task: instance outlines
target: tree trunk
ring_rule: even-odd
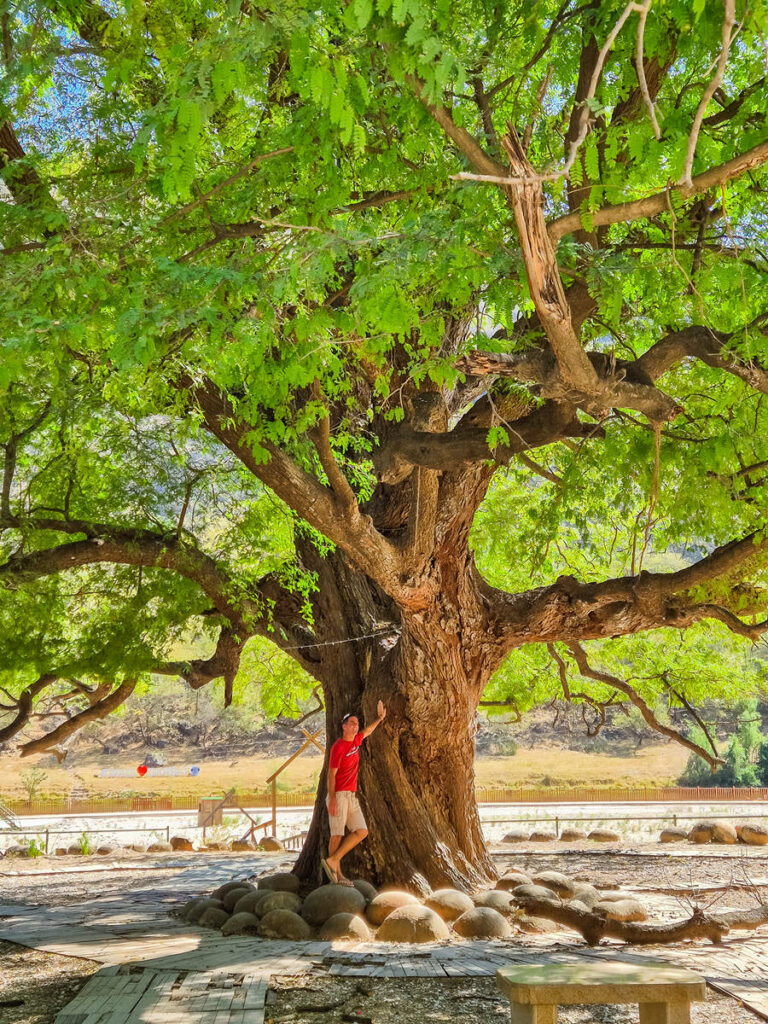
[[[483,838],[474,790],[476,711],[482,685],[468,673],[460,634],[446,629],[446,604],[408,619],[372,589],[370,582],[336,557],[319,566],[321,618],[316,620],[318,638],[343,640],[356,635],[361,639],[316,649],[322,654],[316,671],[325,692],[327,733],[326,755],[308,837],[294,869],[303,879],[319,879],[319,860],[327,848],[326,773],[331,744],[340,736],[341,717],[348,711],[360,714],[362,727],[374,720],[379,698],[388,710],[385,721],[362,745],[358,793],[370,833],[365,841],[344,860],[345,873],[365,877],[376,884],[396,883],[421,892],[440,886],[472,887],[495,875]],[[361,638],[375,630],[374,611],[382,633],[378,637]]]

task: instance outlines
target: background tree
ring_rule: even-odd
[[[488,682],[512,651],[544,645],[565,690],[573,673],[642,707],[643,695],[591,652],[595,642],[710,622],[753,642],[763,633],[768,369],[766,365],[764,3],[602,3],[355,0],[348,5],[146,4],[64,2],[4,8],[0,171],[4,180],[0,383],[4,466],[0,499],[3,661],[14,703],[0,739],[17,734],[50,688],[82,683],[77,712],[21,753],[50,748],[119,705],[149,670],[181,676],[194,688],[221,677],[230,698],[248,638],[267,637],[323,686],[329,740],[350,707],[370,717],[380,697],[390,711],[362,763],[362,787],[372,835],[364,852],[370,872],[414,885],[476,882],[492,873],[473,799],[474,714]],[[311,874],[322,842],[322,779],[314,822],[296,871]],[[207,656],[172,657],[170,643],[193,632],[210,638]]]

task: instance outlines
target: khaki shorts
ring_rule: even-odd
[[[329,814],[330,834],[344,836],[345,826],[351,831],[367,830],[367,825],[364,818],[356,793],[351,791],[339,791],[336,793],[337,813],[334,817]],[[330,800],[326,796],[326,808]]]

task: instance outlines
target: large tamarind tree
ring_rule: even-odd
[[[636,686],[591,653],[650,630],[692,631],[757,641],[764,631],[768,457],[768,318],[764,2],[513,0],[353,0],[348,4],[167,2],[20,1],[2,8],[0,331],[0,441],[4,453],[0,508],[0,653],[5,695],[0,740],[18,736],[45,696],[78,711],[21,746],[22,753],[58,748],[76,729],[118,707],[149,672],[179,675],[195,688],[220,679],[231,696],[245,646],[266,637],[323,687],[329,739],[349,708],[370,716],[381,698],[389,713],[362,760],[361,786],[371,834],[362,854],[373,874],[413,884],[473,883],[492,874],[473,797],[474,717],[488,683],[517,650],[548,650],[567,697],[573,674],[632,700],[649,724],[671,733]],[[295,870],[311,875],[323,841],[323,777],[311,831]],[[195,634],[211,643],[207,656],[170,657],[171,645]]]

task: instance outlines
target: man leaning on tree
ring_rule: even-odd
[[[329,817],[330,830],[329,851],[327,859],[321,860],[321,865],[330,882],[351,886],[352,882],[343,875],[341,868],[341,859],[352,849],[365,839],[368,834],[366,823],[357,796],[357,783],[361,743],[379,726],[386,716],[386,709],[380,699],[377,705],[377,719],[361,732],[359,720],[353,713],[347,713],[342,719],[342,737],[334,742],[331,748],[328,775],[328,793],[326,801]],[[350,831],[345,838],[345,828]]]

